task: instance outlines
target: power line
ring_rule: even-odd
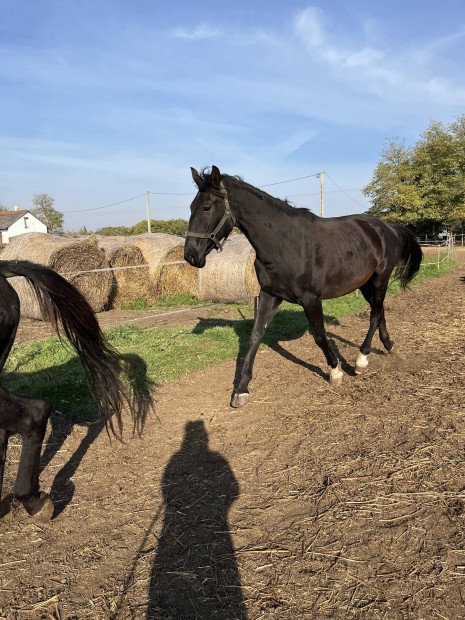
[[[79,213],[93,211],[108,208],[110,207],[119,205],[142,197],[146,194],[142,194],[125,200],[110,204],[99,207],[81,210],[68,211],[64,212],[65,216],[66,214],[75,213]]]
[[[147,191],[145,193],[120,201],[94,208],[68,211],[64,212],[64,215],[76,213],[92,212],[93,211],[101,210],[126,203],[138,199],[147,195]],[[311,178],[319,178],[320,173],[313,174],[281,181],[257,186],[262,188],[274,186]],[[346,192],[349,191],[360,191],[360,188],[354,188],[349,190],[345,190],[339,187],[335,181],[326,173],[326,175],[338,189],[338,191],[344,193],[349,198],[364,208],[367,207],[356,200]],[[167,196],[192,196],[193,192],[186,193],[166,192],[155,192],[149,191],[148,193],[152,195]],[[290,197],[318,195],[318,191],[312,193],[306,193],[290,195]],[[180,207],[174,207],[166,206],[162,208],[185,208],[184,206]],[[335,191],[326,193],[336,193]]]
[[[360,206],[361,206],[365,209],[366,209],[366,205],[364,205],[360,202],[355,199],[346,192],[346,191],[339,187],[339,186],[326,172],[326,175],[333,184],[343,193],[350,199],[356,203]]]
[[[339,189],[341,190],[333,190],[327,191],[326,190],[325,195],[343,192],[343,193],[349,191],[361,191],[361,188],[350,188],[346,190]],[[318,195],[321,193],[319,192],[311,192],[311,193],[289,194],[288,197],[289,198],[305,196],[313,196]]]
[[[268,187],[276,185],[283,184],[291,182],[310,178],[315,177],[319,177],[317,176],[321,173],[316,173],[314,174],[305,176],[284,181],[277,182],[264,185],[260,185],[259,187]]]

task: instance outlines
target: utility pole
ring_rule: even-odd
[[[150,208],[150,193],[148,190],[146,193],[146,203],[147,223],[147,232],[151,234],[151,227]]]
[[[320,217],[324,217],[324,178],[325,172],[319,172],[317,176],[320,180]]]

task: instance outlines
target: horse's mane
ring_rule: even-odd
[[[221,179],[224,180],[229,181],[234,188],[244,190],[253,195],[260,200],[264,200],[278,210],[286,212],[289,215],[295,217],[304,213],[314,215],[309,209],[296,207],[290,203],[287,199],[280,199],[272,196],[262,190],[247,183],[241,176],[234,175],[221,174]],[[207,167],[201,170],[199,174],[206,187],[211,186],[209,168]]]

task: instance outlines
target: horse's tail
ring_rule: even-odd
[[[402,288],[405,289],[419,270],[423,257],[423,252],[418,242],[414,233],[409,229],[399,224],[392,225],[396,231],[401,241],[401,252],[399,261],[396,267],[395,277],[399,279]]]
[[[101,330],[93,310],[82,294],[71,284],[60,275],[47,267],[26,261],[9,260],[11,261],[0,261],[0,274],[6,278],[22,276],[29,282],[37,298],[43,319],[50,321],[60,337],[64,334],[70,342],[81,360],[90,384],[91,390],[100,412],[107,426],[114,435],[121,437],[123,425],[122,412],[127,406],[134,418],[133,403],[120,376],[123,366],[123,359],[107,341]],[[118,431],[114,427],[113,419],[115,417]]]

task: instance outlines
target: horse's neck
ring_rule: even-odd
[[[279,232],[282,227],[281,221],[286,218],[286,214],[282,213],[264,199],[263,200],[244,189],[236,189],[230,199],[231,205],[231,209],[236,220],[236,225],[245,235],[253,247],[258,257],[262,257],[267,260],[271,260],[278,250],[276,240],[279,236]]]

